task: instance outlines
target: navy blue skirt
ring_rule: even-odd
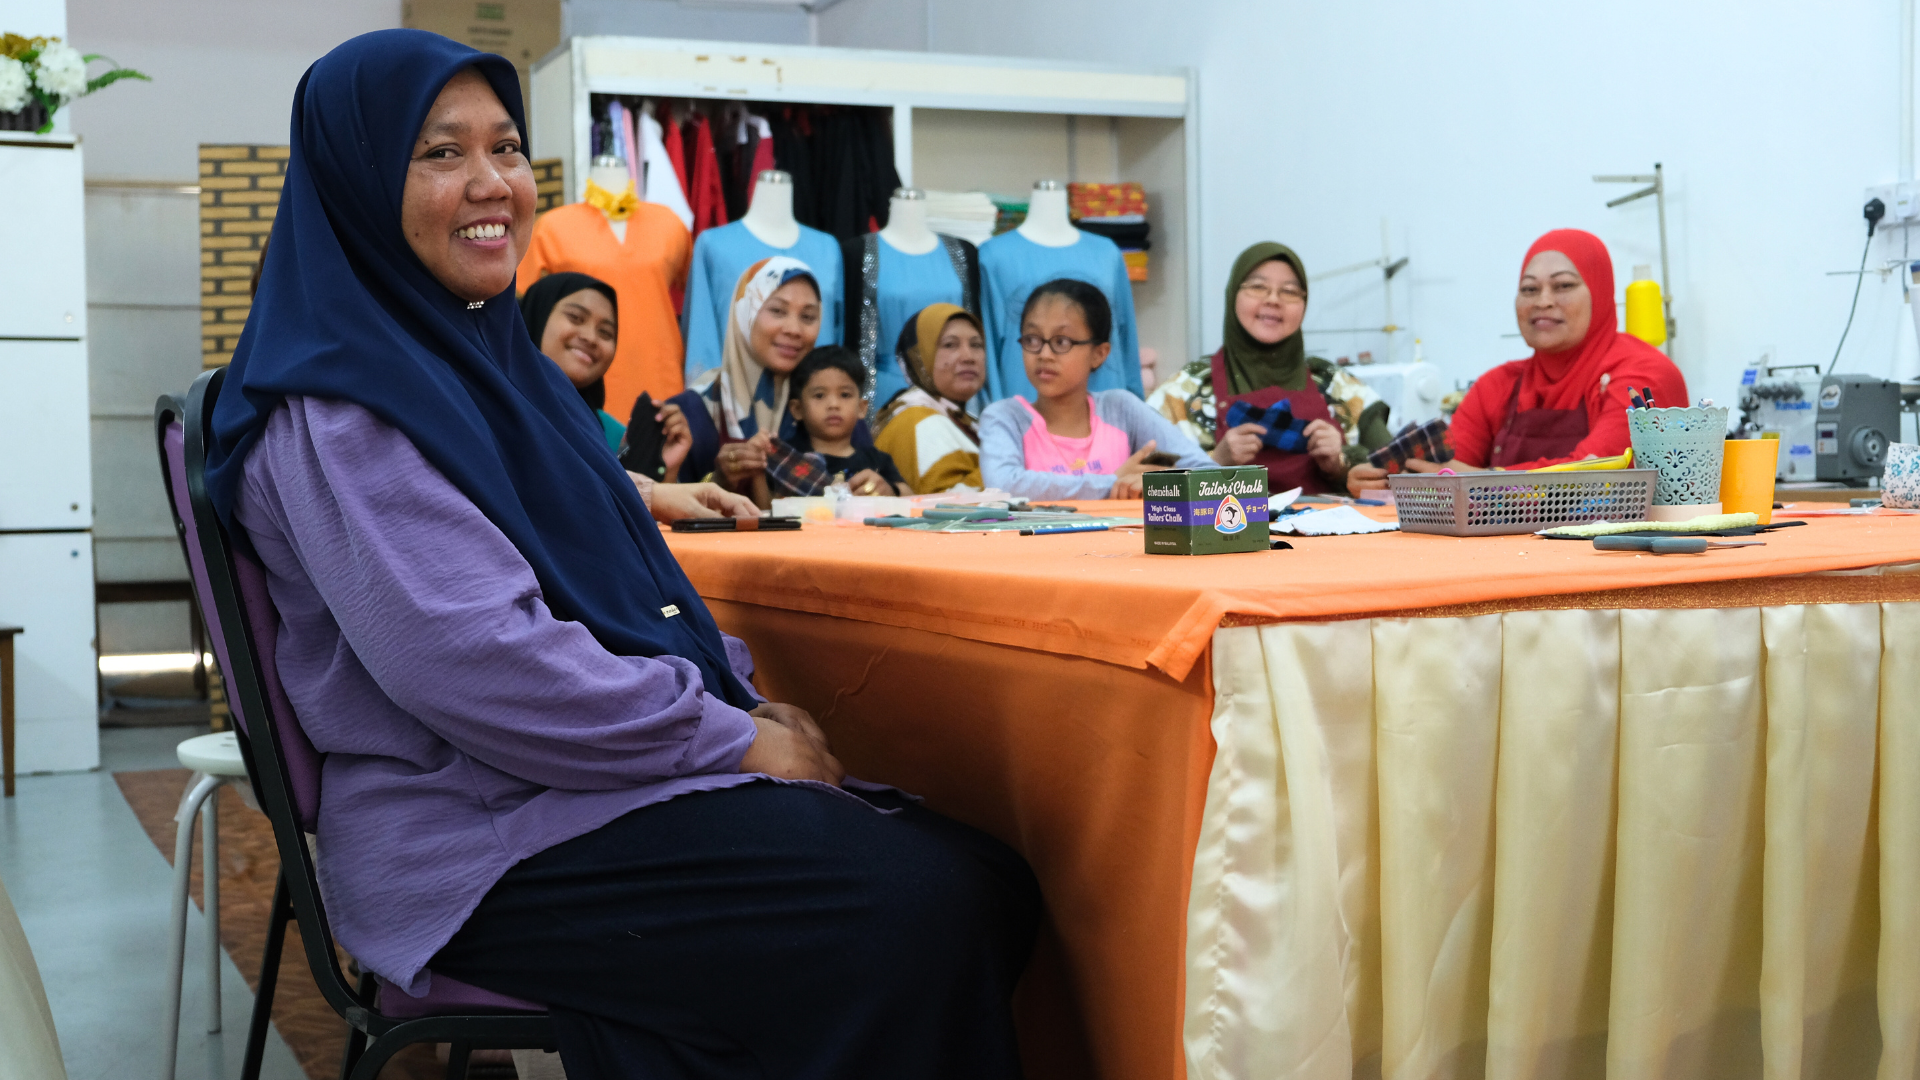
[[[1041,906],[1036,880],[1020,855],[983,833],[890,795],[867,797],[896,811],[886,815],[829,791],[766,782],[681,797],[637,811],[517,864],[499,881],[430,967],[477,986],[549,1004],[569,1079],[766,1078],[1014,1078],[1021,1074],[1009,1003],[1032,944]]]

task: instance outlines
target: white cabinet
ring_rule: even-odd
[[[0,532],[19,530],[85,530],[91,526],[92,510],[86,351],[85,342],[0,340],[0,392],[4,395],[5,422],[0,422],[0,505]],[[158,483],[156,466],[148,480]]]
[[[94,649],[93,564],[90,535],[84,532],[47,532],[43,533],[0,533],[0,622],[25,628],[15,639],[16,677],[16,771],[22,773],[91,769],[98,766],[96,655]]]
[[[0,132],[0,333],[0,622],[25,628],[16,639],[17,772],[65,771],[98,767],[98,751],[92,512],[87,365],[84,186],[78,140],[71,136]]]
[[[0,132],[0,221],[5,223],[4,257],[0,259],[0,338],[82,338],[86,329],[86,284],[84,268],[84,195],[81,152],[73,136],[43,136]]]

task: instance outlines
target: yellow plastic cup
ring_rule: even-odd
[[[1723,457],[1720,497],[1723,514],[1751,512],[1757,514],[1761,524],[1771,524],[1779,442],[1778,438],[1745,440],[1726,440]]]

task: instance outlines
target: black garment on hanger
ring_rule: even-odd
[[[789,173],[792,180],[794,217],[799,223],[814,228],[820,228],[816,200],[817,188],[810,141],[804,132],[805,116],[794,106],[779,110],[768,118],[773,136],[775,167]]]

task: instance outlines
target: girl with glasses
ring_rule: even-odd
[[[1124,388],[1089,393],[1088,380],[1109,358],[1112,315],[1104,295],[1091,284],[1071,279],[1058,279],[1039,286],[1028,298],[1022,312],[1020,344],[1026,376],[1036,392],[1032,401],[1016,396],[994,402],[983,411],[980,422],[982,475],[987,485],[1036,499],[1136,499],[1142,496],[1142,473],[1161,468],[1202,468],[1214,465],[1196,443]]]

